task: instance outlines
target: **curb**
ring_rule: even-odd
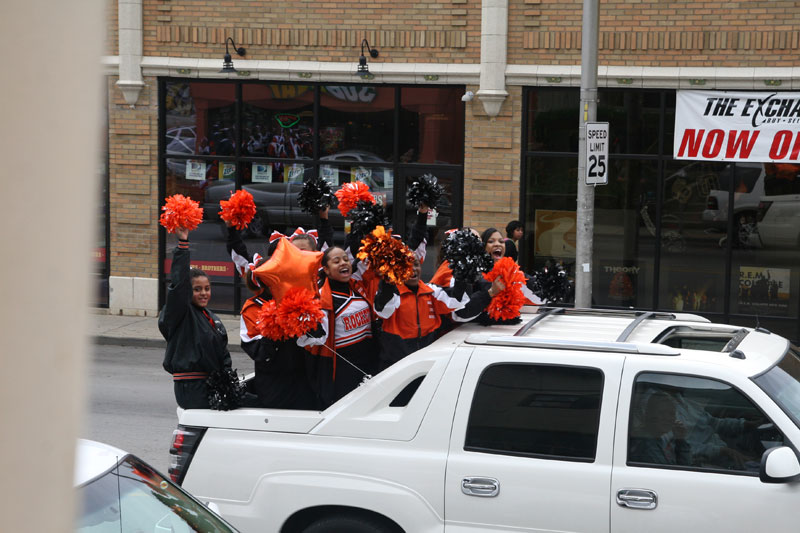
[[[120,337],[104,335],[97,335],[92,337],[94,344],[99,345],[123,346],[130,347],[155,348],[166,349],[166,341],[158,339]],[[229,352],[245,353],[239,344],[233,344],[229,343],[228,348]]]

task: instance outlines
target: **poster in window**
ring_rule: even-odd
[[[320,165],[320,177],[327,182],[330,186],[334,188],[338,187],[338,169],[330,165]]]
[[[268,163],[252,163],[251,179],[253,183],[272,183],[272,165]]]
[[[358,166],[360,167],[351,167],[351,182],[361,182],[369,186],[372,184],[372,169]]]
[[[293,164],[285,166],[284,171],[284,181],[287,183],[303,183],[304,170],[304,166],[301,164]]]
[[[641,267],[634,265],[606,264],[599,265],[600,287],[605,293],[606,298],[613,304],[626,305],[624,306],[635,305],[637,294],[637,289]]]
[[[789,311],[791,269],[747,266],[740,266],[739,270],[738,313],[748,313],[787,316]]]
[[[689,313],[696,312],[719,312],[723,311],[722,284],[722,277],[716,272],[696,270],[672,269],[667,272],[667,288],[666,301],[663,301],[663,307],[670,309]]]
[[[219,166],[219,180],[234,180],[236,176],[236,167],[235,163],[230,163],[222,162]]]
[[[188,180],[204,181],[206,178],[206,162],[201,160],[187,160],[186,165],[186,174],[185,178]]]
[[[537,209],[535,213],[535,235],[534,244],[535,254],[563,258],[574,258],[576,251],[576,211],[547,210]]]

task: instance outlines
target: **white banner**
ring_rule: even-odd
[[[800,162],[800,92],[739,92],[717,91],[678,91],[677,94],[673,156],[677,159],[725,161],[778,162]]]

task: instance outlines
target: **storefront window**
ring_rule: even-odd
[[[593,270],[593,296],[596,304],[606,306],[642,307],[647,308],[653,305],[655,226],[652,221],[651,202],[648,192],[655,190],[659,163],[655,160],[645,160],[613,158],[610,164],[609,173],[612,177],[607,186],[595,189],[595,208]]]
[[[528,135],[527,150],[542,152],[578,152],[578,136],[577,127],[579,100],[578,90],[539,90],[528,93]]]
[[[334,191],[346,183],[359,181],[368,185],[377,202],[384,206],[388,222],[399,232],[413,220],[405,208],[396,209],[394,205],[406,206],[407,177],[430,173],[439,176],[447,191],[445,205],[440,208],[439,224],[455,225],[461,222],[463,169],[464,107],[460,100],[464,87],[408,88],[380,85],[318,85],[243,81],[201,82],[171,79],[160,82],[165,119],[161,127],[165,150],[160,154],[164,196],[180,193],[197,201],[204,210],[204,221],[191,237],[193,262],[208,268],[214,287],[213,309],[224,312],[237,312],[249,294],[237,280],[225,246],[226,227],[219,217],[220,203],[236,190],[246,190],[253,196],[257,215],[241,233],[249,252],[265,255],[267,238],[274,230],[289,235],[299,226],[308,229],[319,227],[319,213],[305,213],[297,203],[304,182],[319,176],[327,180]],[[327,213],[334,230],[334,244],[342,244],[349,227],[336,206]],[[169,234],[163,244],[166,260],[162,281],[168,284],[168,269],[174,237]],[[400,106],[401,91],[406,104]],[[397,156],[409,151],[409,158]]]
[[[676,94],[671,90],[599,89],[598,121],[608,121],[611,136],[608,184],[595,187],[592,296],[593,305],[691,312],[736,324],[760,325],[796,341],[799,337],[797,296],[800,292],[800,202],[800,165],[672,160]],[[579,93],[577,89],[534,88],[526,92],[523,222],[526,228],[520,259],[529,272],[555,259],[562,261],[570,274],[574,273],[575,209],[577,174],[577,116]]]
[[[233,155],[236,149],[235,120],[235,86],[226,84],[182,81],[167,82],[165,87],[166,135],[166,154],[195,155]]]
[[[342,86],[326,85],[320,89],[320,152],[322,160],[345,153],[364,158],[371,157],[380,162],[390,161],[393,155],[395,88],[383,86]]]
[[[798,315],[797,296],[800,292],[800,258],[800,205],[795,192],[800,181],[800,165],[764,163],[749,166],[746,180],[751,180],[753,171],[758,173],[751,193],[738,193],[734,194],[735,237],[732,262],[731,291],[732,296],[731,313],[771,318],[783,329],[787,326],[787,319]],[[745,172],[740,171],[741,164],[736,164],[736,180]]]
[[[659,118],[661,110],[661,96],[660,92],[644,91],[616,90],[603,91],[597,106],[597,121],[614,123],[614,130],[610,132],[609,152],[623,154],[658,154],[659,126]]]
[[[243,140],[242,151],[243,155],[285,159],[309,159],[313,157],[313,106],[314,94],[313,87],[304,85],[278,84],[245,84],[243,88],[243,109],[242,114]]]
[[[451,164],[463,164],[463,144],[452,142],[452,139],[464,130],[464,105],[461,101],[463,90],[444,86],[443,88],[401,88],[399,152],[400,163]]]

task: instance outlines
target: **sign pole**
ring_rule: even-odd
[[[592,274],[591,269],[593,249],[594,214],[594,186],[586,183],[587,169],[586,165],[587,153],[586,123],[596,121],[597,85],[597,56],[599,13],[599,0],[583,0],[580,100],[578,176],[577,191],[577,209],[575,285],[575,307],[589,308],[592,304]]]

